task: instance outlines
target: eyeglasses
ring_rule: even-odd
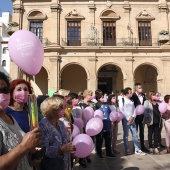
[[[0,88],[0,93],[4,93],[5,94],[10,93],[10,87],[7,86],[5,87],[1,89]]]

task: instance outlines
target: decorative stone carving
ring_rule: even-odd
[[[164,3],[162,3],[158,5],[159,12],[168,12],[168,5]]]
[[[31,10],[27,15],[27,19],[30,20],[36,20],[34,19],[39,20],[46,20],[47,19],[47,15],[45,14],[41,11],[37,9],[33,9],[35,10]]]
[[[156,18],[154,17],[150,14],[150,13],[145,10],[141,11],[137,16],[136,19],[139,20],[153,20]]]
[[[14,13],[22,13],[24,9],[24,8],[22,4],[20,5],[21,4],[17,4],[13,6],[13,9]]]
[[[106,4],[107,7],[110,8],[112,7],[113,3],[111,1],[107,1]]]
[[[57,12],[61,11],[61,5],[59,4],[51,4],[50,9],[51,7],[51,12]]]
[[[76,9],[74,9],[69,13],[65,16],[66,21],[67,20],[72,19],[78,19],[81,20],[86,18],[83,16],[79,13],[78,13]]]
[[[169,41],[170,37],[170,35],[168,31],[163,30],[159,32],[158,35],[158,42],[163,43],[165,43]]]
[[[78,14],[75,8],[72,12],[73,17],[74,16],[77,16]]]
[[[7,31],[8,35],[12,35],[13,33],[19,29],[19,24],[16,22],[10,22],[8,25]]]
[[[100,19],[105,20],[116,20],[120,19],[120,15],[119,17],[114,11],[110,9],[107,9],[103,11],[102,12],[100,15]]]

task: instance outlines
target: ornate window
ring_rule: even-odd
[[[145,10],[141,11],[136,17],[137,22],[138,20],[138,29],[139,45],[142,46],[150,46],[152,45],[152,41],[151,26],[151,21],[155,19],[150,13]]]
[[[121,17],[117,15],[113,10],[109,9],[105,9],[100,15],[100,18],[103,22],[103,46],[116,46],[116,20],[119,20],[120,18]]]
[[[152,41],[151,28],[151,22],[149,21],[139,21],[138,23],[138,27],[139,41],[139,45],[142,46],[150,46],[152,45]]]
[[[103,46],[115,46],[116,44],[116,22],[112,21],[103,21]]]
[[[27,16],[27,19],[30,21],[29,30],[37,35],[42,42],[43,36],[43,21],[47,19],[47,18],[46,14],[45,14],[39,10],[33,10],[29,12]]]
[[[79,21],[67,21],[67,45],[70,46],[81,46],[81,22]]]

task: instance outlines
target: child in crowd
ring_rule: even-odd
[[[112,145],[112,149],[113,153],[117,154],[121,153],[116,149],[117,136],[118,130],[118,122],[116,121],[114,122],[112,122],[112,131],[111,129],[112,135],[112,142],[111,140]],[[114,94],[110,94],[108,97],[108,102],[111,113],[113,111],[118,111],[118,109],[116,105],[116,96]]]
[[[98,134],[96,136],[96,150],[99,157],[101,159],[103,158],[102,151],[103,138],[105,139],[106,155],[109,158],[116,158],[116,156],[112,153],[111,148],[111,122],[109,116],[111,111],[108,104],[107,103],[107,96],[105,95],[106,96],[101,96],[99,99],[102,104],[100,108],[99,109],[103,112],[104,116],[103,121],[103,127],[102,131]]]

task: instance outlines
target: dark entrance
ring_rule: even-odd
[[[121,71],[120,68],[114,65],[110,64],[106,65],[100,68],[98,74],[98,89],[102,90],[103,93],[111,94],[113,91],[117,96],[120,92],[120,91],[123,87],[123,76]]]
[[[98,87],[101,91],[102,90],[103,93],[111,94],[112,90],[112,78],[108,77],[104,78],[106,77],[100,77],[102,78],[98,78]]]

